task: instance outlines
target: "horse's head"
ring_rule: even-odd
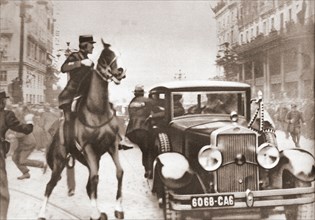
[[[126,77],[125,74],[125,70],[123,67],[119,66],[117,60],[118,60],[118,56],[110,48],[111,45],[106,43],[105,43],[102,38],[102,41],[104,48],[98,60],[97,66],[96,68],[97,72],[103,80],[106,80],[107,82],[114,81],[115,84],[119,84],[122,79]]]

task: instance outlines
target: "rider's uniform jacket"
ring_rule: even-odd
[[[70,54],[68,58],[66,60],[61,67],[61,72],[65,73],[69,71],[70,79],[76,82],[80,82],[80,80],[82,80],[87,73],[90,68],[90,67],[85,66],[81,65],[81,61],[84,59],[88,59],[88,58],[87,54],[82,52],[83,51],[77,51],[79,52],[74,52]]]
[[[64,72],[69,72],[70,78],[66,86],[59,96],[59,105],[60,107],[65,104],[69,104],[78,92],[77,90],[78,90],[80,83],[84,81],[84,87],[89,85],[88,81],[90,77],[90,72],[92,68],[87,66],[81,65],[81,61],[88,58],[87,54],[82,52],[83,51],[77,51],[79,52],[75,52],[71,53],[61,67],[61,72],[66,73]]]
[[[136,97],[132,99],[128,107],[129,117],[129,121],[126,132],[126,136],[132,132],[139,129],[147,130],[148,132],[149,128],[149,124],[148,120],[146,120],[150,115],[153,107],[153,103],[152,99],[148,98],[141,96],[143,97]]]

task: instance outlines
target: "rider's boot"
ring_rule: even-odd
[[[72,121],[73,113],[71,111],[71,106],[68,106],[63,109],[64,111],[64,147],[65,145],[68,150],[72,144],[73,139],[72,135],[73,130],[72,127],[73,119]]]

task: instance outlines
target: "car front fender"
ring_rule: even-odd
[[[166,186],[171,189],[178,189],[183,187],[189,184],[191,181],[194,175],[189,166],[189,162],[188,161],[184,156],[179,153],[173,152],[168,152],[161,154],[155,159],[154,164],[154,177],[158,176],[165,186]]]
[[[309,182],[314,181],[315,179],[315,160],[313,156],[308,152],[302,149],[295,148],[293,149],[287,149],[280,152],[281,159],[283,159],[287,161],[288,162],[283,164],[283,169],[287,170],[288,171],[297,178],[302,181]]]

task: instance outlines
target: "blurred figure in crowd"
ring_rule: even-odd
[[[287,123],[288,121],[288,132],[289,132],[296,147],[300,147],[299,142],[300,142],[301,128],[301,121],[305,126],[305,121],[303,115],[300,111],[297,110],[297,105],[295,104],[291,104],[291,110],[287,113],[286,118]]]
[[[153,106],[153,100],[144,96],[144,89],[142,85],[136,85],[134,92],[135,97],[131,101],[128,107],[129,117],[129,121],[126,132],[126,136],[129,140],[138,145],[142,153],[142,163],[144,167],[145,171],[144,178],[152,178],[152,168],[153,162],[152,149],[150,149],[151,144],[150,143],[150,124],[147,119],[151,114]]]
[[[276,119],[278,123],[279,127],[279,129],[285,132],[285,137],[288,138],[289,138],[289,134],[287,130],[287,128],[288,124],[286,120],[286,116],[289,110],[287,107],[285,102],[281,102],[279,106],[276,111],[275,116]]]
[[[5,161],[6,155],[9,150],[9,143],[5,139],[5,135],[8,129],[10,129],[16,132],[21,132],[25,134],[31,133],[33,129],[33,116],[30,114],[25,116],[24,121],[25,119],[26,124],[23,124],[18,120],[13,111],[5,110],[6,102],[8,97],[5,91],[1,91],[0,94],[0,139],[1,137],[0,146],[0,220],[7,220],[7,215],[10,197],[9,194],[6,167]]]
[[[46,172],[47,166],[43,161],[29,159],[30,154],[33,152],[36,147],[36,141],[33,133],[27,134],[16,133],[16,137],[18,141],[18,145],[13,154],[12,157],[13,162],[15,163],[18,168],[22,173],[23,174],[17,178],[20,180],[30,178],[30,174],[29,171],[30,171],[27,166],[42,168],[44,173]],[[23,109],[24,116],[31,113],[29,109],[25,106]]]

